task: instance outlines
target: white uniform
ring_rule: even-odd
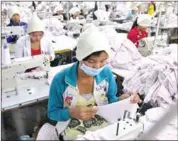
[[[26,36],[21,36],[23,37],[19,38],[16,44],[16,46],[15,57],[18,58],[22,57],[31,56],[31,45],[30,36],[28,35],[24,35]],[[41,53],[42,54],[47,54],[51,56],[52,57],[52,61],[53,60],[55,56],[54,53],[53,49],[53,45],[52,41],[48,40],[48,38],[44,35],[40,41]]]
[[[50,37],[47,37],[44,31],[45,31],[44,29],[44,25],[42,21],[38,18],[37,14],[34,12],[32,17],[30,21],[28,22],[28,26],[27,31],[28,35],[22,36],[22,37],[18,39],[16,46],[15,57],[18,58],[22,57],[31,56],[31,43],[29,34],[33,32],[40,31],[44,32],[44,36],[41,38],[40,43],[41,54],[47,54],[51,56],[53,61],[55,56],[54,54],[52,42],[49,38]]]

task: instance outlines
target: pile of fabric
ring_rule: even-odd
[[[155,56],[155,54],[147,57],[140,59],[138,64],[135,66],[135,70],[132,71],[129,76],[126,77],[123,83],[124,89],[128,90],[129,91],[139,92],[141,94],[147,95],[146,96],[144,100],[146,102],[151,102],[153,106],[155,106],[166,107],[172,103],[177,99],[178,99],[177,94],[178,83],[177,81],[178,77],[177,52],[178,47],[177,46],[174,46],[163,49],[160,49]]]
[[[114,29],[110,28],[107,28],[102,31],[105,34],[109,41],[111,48],[112,53],[111,54],[110,61],[110,65],[114,68],[130,71],[132,71],[136,65],[137,64],[138,64],[141,58],[143,58],[140,53],[139,53],[137,48],[135,46],[131,41],[127,39],[127,34],[123,33],[117,33]]]
[[[127,39],[126,40],[126,36],[121,35],[115,32],[115,30],[110,28],[106,29],[102,31],[108,39],[111,46],[112,53],[111,57],[109,61],[112,68],[115,69],[125,71],[127,74],[123,83],[124,89],[129,91],[138,92],[141,94],[146,95],[145,102],[151,102],[152,106],[157,106],[166,107],[177,99],[177,93],[178,81],[177,83],[178,75],[178,60],[177,56],[178,48],[177,44],[173,44],[168,47],[164,48],[157,48],[153,49],[152,55],[145,57],[141,56],[134,44]]]
[[[64,23],[63,23],[56,18],[54,17],[50,17],[52,18],[45,19],[43,20],[46,30],[51,32],[53,36],[54,35],[55,36],[64,35],[66,31],[63,29],[64,25]]]
[[[162,117],[163,116],[166,114],[167,110],[167,108],[165,109],[166,108],[156,107],[158,108],[153,108],[148,110],[145,115],[144,128],[144,132],[145,132],[151,129],[153,125],[157,123]],[[174,117],[176,118],[172,118],[174,119],[170,121],[169,122],[164,128],[156,137],[157,140],[177,140],[178,138],[178,134],[177,132],[178,128],[177,121],[177,117]],[[176,110],[175,112],[177,112]]]

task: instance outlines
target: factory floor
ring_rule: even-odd
[[[36,127],[44,121],[46,120],[46,114],[47,104],[47,100],[44,100],[44,101],[32,104],[25,107],[14,109],[8,111],[2,112],[1,117],[1,135],[1,140],[19,140],[21,136],[25,135],[29,135],[32,140],[35,139],[36,134],[35,131],[35,127]]]

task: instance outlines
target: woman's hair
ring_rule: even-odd
[[[98,10],[98,7],[97,2],[95,2],[95,6],[93,11],[93,20],[96,20],[97,18],[95,14],[94,13],[94,12]]]
[[[152,3],[154,7],[154,11],[156,11],[156,4],[154,2]]]
[[[103,50],[101,51],[93,52],[93,53],[83,59],[83,61],[87,61],[91,56],[98,56],[102,53],[106,51]]]
[[[137,17],[134,22],[131,29],[132,29],[137,26],[138,26],[137,21],[138,17]]]

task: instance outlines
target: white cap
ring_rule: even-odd
[[[63,10],[62,4],[58,4],[55,8],[54,12],[60,11],[64,11]]]
[[[139,15],[137,20],[137,24],[144,27],[149,27],[151,24],[151,16],[147,14],[142,14],[140,15]]]
[[[110,51],[111,53],[109,43],[107,39],[99,30],[95,28],[90,28],[92,29],[89,29],[82,33],[78,40],[76,54],[76,58],[80,61],[81,61],[88,56],[95,52],[104,50],[110,56]]]
[[[19,14],[20,16],[20,11],[18,7],[16,6],[11,6],[13,7],[9,8],[8,13],[9,18],[11,19],[12,18],[14,14]]]
[[[81,11],[80,10],[80,9],[76,7],[72,7],[74,8],[71,8],[69,12],[70,14],[74,14]]]
[[[39,18],[35,12],[34,12],[31,19],[29,20],[28,25],[27,32],[29,33],[37,31],[43,31],[44,33],[44,24],[43,23]]]

